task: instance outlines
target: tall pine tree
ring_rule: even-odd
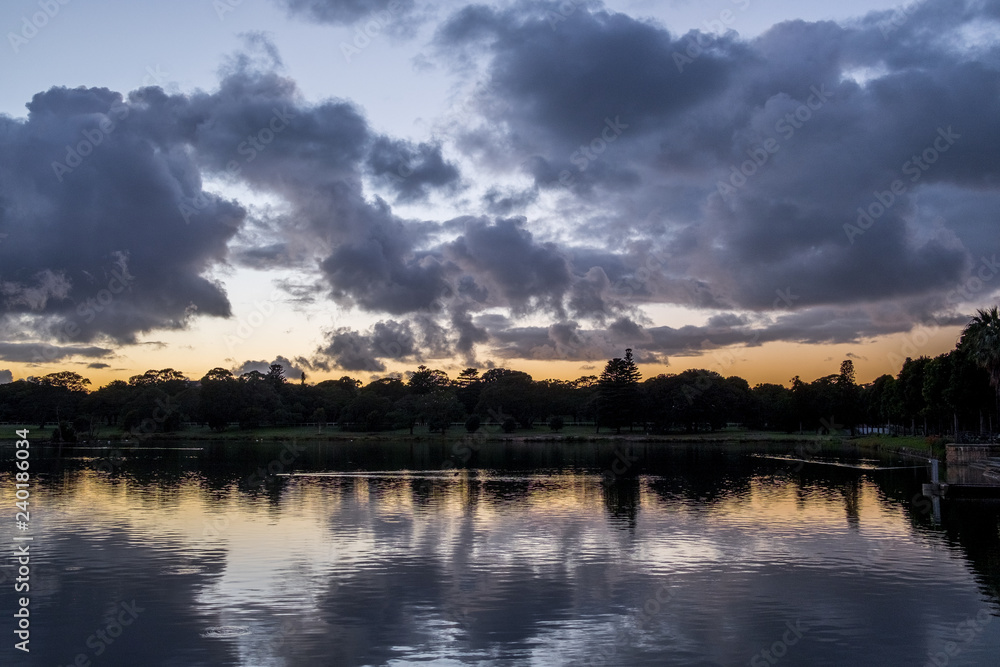
[[[614,358],[608,361],[599,379],[598,414],[598,430],[601,424],[615,428],[617,433],[621,432],[622,426],[627,424],[631,428],[637,413],[640,401],[638,385],[641,375],[633,359],[631,349],[627,349],[624,358]]]

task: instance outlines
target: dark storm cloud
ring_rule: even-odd
[[[413,333],[408,323],[389,320],[376,323],[372,329],[371,336],[371,346],[377,355],[384,358],[399,359],[411,356],[418,353]]]
[[[617,339],[625,339],[634,341],[634,345],[651,340],[651,335],[638,324],[629,318],[623,317],[614,321],[608,328],[610,333],[614,335]]]
[[[338,99],[312,105],[304,102],[294,82],[280,74],[280,63],[265,45],[250,44],[261,55],[231,60],[218,91],[187,96],[167,96],[156,90],[141,91],[146,102],[145,119],[149,133],[165,142],[176,136],[194,147],[204,170],[237,179],[257,190],[278,196],[291,210],[261,224],[275,239],[257,246],[243,246],[234,258],[241,263],[261,268],[317,262],[334,298],[377,312],[404,313],[428,307],[445,288],[444,271],[430,254],[417,251],[433,226],[407,222],[394,215],[387,202],[365,196],[361,183],[366,169],[386,167],[388,150],[414,170],[402,182],[400,193],[415,197],[429,187],[446,185],[458,177],[435,145],[412,145],[372,134],[358,107]]]
[[[405,201],[425,199],[433,187],[454,190],[459,180],[459,169],[443,157],[440,146],[426,143],[416,144],[383,136],[375,139],[368,160],[368,166],[378,182],[388,187],[397,193],[399,201]]]
[[[8,384],[13,382],[13,376],[12,371],[5,369],[0,370],[0,384]]]
[[[603,269],[597,265],[590,268],[584,276],[575,281],[569,301],[569,308],[574,315],[581,316],[589,316],[601,318],[610,313],[611,307],[606,301],[611,283]]]
[[[491,222],[477,218],[466,221],[465,233],[446,247],[446,254],[458,265],[488,285],[491,294],[500,305],[507,305],[517,310],[524,310],[533,304],[561,313],[563,296],[571,285],[572,278],[568,261],[555,244],[535,241],[531,232],[525,229],[525,218],[501,218]]]
[[[0,329],[26,322],[55,342],[133,341],[140,332],[187,326],[196,315],[230,316],[225,288],[209,277],[213,268],[233,263],[261,269],[292,268],[303,273],[303,285],[284,284],[304,301],[325,297],[389,319],[365,332],[337,329],[311,364],[380,371],[388,360],[475,354],[477,346],[497,344],[500,357],[604,358],[631,344],[644,355],[690,354],[710,346],[771,341],[851,342],[955,315],[947,297],[1000,251],[996,212],[1000,203],[1000,50],[982,21],[997,16],[997,4],[929,0],[893,24],[894,12],[877,12],[845,23],[788,21],[749,41],[736,35],[676,34],[660,25],[582,4],[567,14],[555,3],[516,3],[504,9],[467,6],[438,28],[434,51],[462,75],[481,70],[483,96],[454,120],[453,140],[406,141],[374,132],[357,104],[335,97],[311,104],[284,71],[276,49],[259,34],[222,68],[218,90],[173,95],[151,86],[123,96],[107,89],[52,89],[33,98],[26,120],[0,117],[0,294]],[[289,11],[315,21],[346,24],[390,8],[387,2],[286,2]],[[673,304],[718,312],[704,327],[647,327],[640,305]],[[404,203],[443,199],[458,211],[446,221],[403,219],[378,193]],[[202,179],[229,182],[281,203],[260,212],[204,191]],[[520,327],[513,319],[528,314],[551,318],[552,326]],[[516,187],[485,182],[495,174],[535,180]],[[511,216],[536,205],[557,213],[535,219]],[[485,189],[465,200],[463,175]],[[996,290],[991,282],[974,293],[984,299]],[[903,304],[891,317],[885,305]]]
[[[381,372],[386,370],[383,359],[400,360],[419,357],[421,348],[410,323],[389,320],[377,322],[368,332],[361,332],[344,327],[336,329],[328,334],[328,343],[317,351],[316,357],[311,363],[318,368],[329,369],[332,365],[346,371],[362,371]]]
[[[363,335],[355,331],[344,329],[333,333],[330,338],[330,344],[322,350],[323,354],[331,358],[335,366],[347,371],[363,371],[380,372],[385,371],[386,367],[373,353],[371,349],[370,340]]]
[[[272,45],[259,35],[250,35],[246,51],[228,60],[217,91],[169,95],[155,86],[134,91],[127,98],[106,89],[52,89],[34,96],[26,121],[0,117],[0,226],[6,237],[0,247],[0,310],[6,318],[30,317],[51,336],[64,341],[89,341],[105,336],[120,342],[133,342],[138,333],[164,328],[184,328],[196,314],[229,317],[231,308],[223,287],[203,275],[227,260],[262,269],[318,264],[333,297],[372,310],[398,313],[426,309],[445,289],[444,270],[431,254],[415,250],[436,226],[400,220],[381,199],[367,197],[361,187],[363,173],[393,149],[413,168],[401,191],[412,197],[428,188],[453,184],[458,174],[433,144],[412,145],[373,135],[359,110],[349,102],[333,99],[317,104],[304,103],[294,81],[280,75],[281,61]],[[288,209],[255,222],[253,235],[241,236],[231,257],[227,247],[246,226],[247,209],[202,189],[204,175],[232,181],[280,198]]]
[[[517,359],[585,361],[620,356],[625,348],[633,345],[633,338],[611,329],[603,330],[584,330],[577,321],[559,321],[547,327],[514,327],[490,329],[489,333],[496,354],[502,358]],[[636,350],[636,359],[645,363],[660,362],[659,357],[640,348]]]
[[[510,103],[499,108],[512,112],[506,119],[514,124],[518,132],[534,137],[546,136],[568,147],[589,140],[607,130],[606,119],[620,119],[632,131],[644,132],[723,91],[732,72],[726,61],[746,48],[727,37],[704,36],[707,52],[701,58],[697,76],[686,77],[674,67],[673,52],[686,49],[687,43],[654,24],[601,10],[593,13],[582,7],[554,27],[547,13],[556,7],[551,3],[538,3],[522,11],[501,11],[474,5],[457,12],[438,30],[437,43],[443,49],[486,49],[493,56],[489,72],[491,87]]]
[[[367,224],[362,232],[351,238],[345,238],[320,265],[331,286],[334,297],[354,302],[367,310],[400,314],[428,308],[446,289],[446,268],[434,254],[414,250],[420,233],[395,217],[383,201],[371,206],[360,205],[354,212],[365,216]]]
[[[64,341],[90,341],[104,335],[119,341],[132,341],[137,333],[154,329],[183,327],[194,313],[227,317],[231,310],[223,288],[201,274],[226,256],[226,244],[244,217],[241,206],[202,192],[199,169],[180,141],[166,141],[155,151],[138,117],[143,113],[136,103],[104,88],[54,88],[36,95],[28,105],[29,115],[22,121],[0,115],[0,223],[6,236],[0,247],[0,312],[4,318],[26,317],[36,323],[36,330]],[[200,208],[187,222],[178,208],[185,197],[199,197]]]
[[[86,357],[103,357],[111,355],[113,351],[109,349],[93,346],[62,346],[39,343],[15,343],[1,342],[0,347],[0,360],[25,363],[43,363],[59,361],[77,356]]]
[[[811,311],[800,316],[782,315],[764,337],[809,342],[854,341],[865,335],[905,330],[919,319],[918,308],[901,322],[889,324],[853,304],[940,297],[967,281],[982,262],[1000,250],[996,213],[1000,180],[1000,50],[995,39],[997,3],[930,1],[906,9],[875,12],[848,23],[787,21],[748,41],[736,35],[676,34],[656,24],[581,6],[554,22],[546,2],[500,9],[477,5],[461,9],[439,28],[436,39],[441,55],[461,69],[477,59],[485,62],[484,88],[504,104],[480,105],[482,117],[458,132],[472,159],[483,160],[485,144],[520,153],[508,161],[534,177],[538,186],[581,208],[569,221],[584,246],[608,239],[613,260],[574,256],[571,312],[578,316],[598,313],[615,298],[625,301],[761,311],[790,308]],[[661,350],[689,350],[705,331],[659,331]],[[604,287],[594,267],[600,265],[611,286]],[[635,247],[644,246],[650,265]]]
[[[455,347],[457,352],[464,355],[467,359],[471,357],[473,350],[475,344],[489,342],[489,333],[485,328],[479,327],[475,324],[471,315],[467,312],[455,312],[451,318],[451,325],[454,331],[458,332],[458,336]]]
[[[413,0],[274,0],[280,5],[286,8],[289,14],[301,16],[309,20],[323,23],[338,24],[349,24],[354,23],[364,18],[375,17],[385,12],[390,16],[397,16],[407,13],[413,9],[414,4]]]

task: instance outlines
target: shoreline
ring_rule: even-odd
[[[570,426],[560,433],[541,429],[509,433],[482,429],[472,434],[457,427],[444,434],[427,432],[426,427],[418,427],[412,434],[407,431],[365,432],[340,431],[332,427],[318,433],[311,427],[277,427],[248,430],[228,430],[220,433],[201,428],[190,428],[168,433],[153,433],[140,438],[118,431],[72,442],[51,442],[51,428],[31,430],[31,440],[40,444],[88,447],[106,445],[137,447],[148,445],[183,442],[212,444],[245,443],[271,444],[294,441],[334,445],[344,443],[467,443],[476,441],[486,443],[562,444],[566,445],[623,442],[634,444],[691,445],[755,445],[820,446],[851,446],[874,453],[893,453],[925,460],[930,457],[943,459],[946,439],[937,437],[866,435],[861,436],[808,434],[739,430],[722,430],[713,432],[652,434],[646,433],[594,433],[591,427]],[[11,442],[17,426],[0,426],[0,443]]]

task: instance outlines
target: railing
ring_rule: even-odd
[[[955,444],[996,444],[1000,443],[1000,434],[996,433],[985,433],[969,431],[960,431],[954,439]]]

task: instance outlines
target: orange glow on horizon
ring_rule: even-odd
[[[771,383],[789,386],[791,378],[797,375],[808,382],[820,377],[838,373],[841,361],[849,358],[853,360],[858,384],[867,383],[884,374],[897,375],[905,357],[936,356],[954,349],[962,327],[950,327],[882,337],[858,343],[827,345],[775,342],[753,347],[738,346],[708,350],[698,355],[670,357],[668,364],[637,364],[644,380],[662,373],[676,373],[693,368],[703,368],[717,372],[726,377],[735,375],[746,379],[751,386],[761,383]],[[115,380],[123,380],[151,369],[173,368],[196,380],[215,367],[233,368],[246,359],[273,358],[282,352],[269,355],[253,350],[239,356],[240,362],[219,357],[216,348],[198,349],[187,346],[131,346],[105,369],[88,369],[88,362],[69,362],[62,364],[35,365],[20,363],[7,364],[17,379],[69,370],[90,379],[93,390]],[[495,366],[524,371],[537,380],[551,379],[574,380],[583,376],[600,374],[607,360],[577,361],[518,359],[494,359]],[[327,373],[307,371],[307,383],[311,384],[348,375],[367,383],[375,378],[415,370],[420,362],[387,363],[386,372],[348,371],[336,369]],[[423,365],[443,370],[455,379],[466,364],[453,359],[425,360]],[[288,377],[289,382],[299,382],[299,377]],[[482,365],[480,374],[489,369]]]

